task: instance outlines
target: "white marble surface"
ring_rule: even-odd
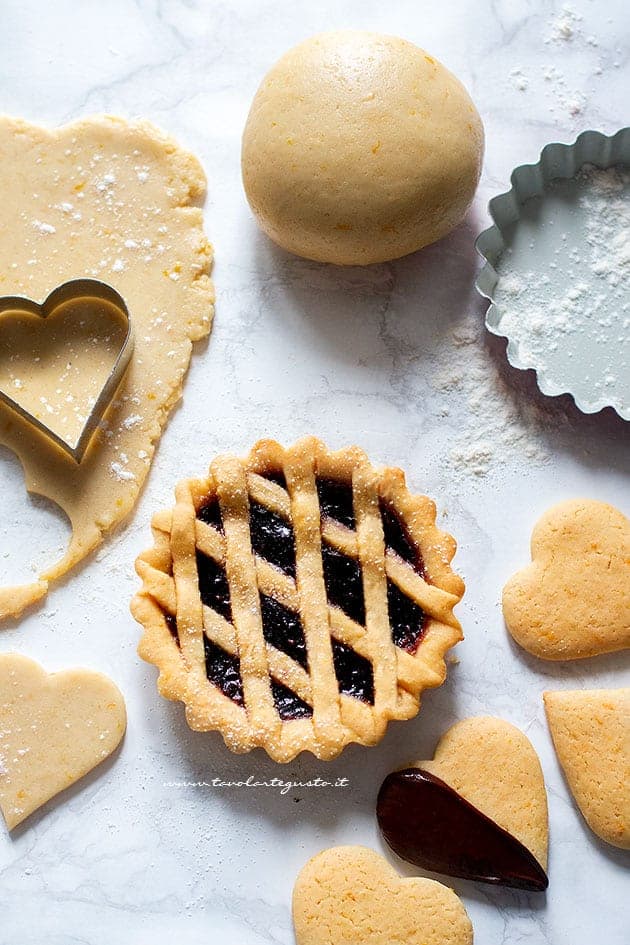
[[[18,649],[54,669],[76,664],[102,669],[117,681],[128,699],[129,728],[123,749],[104,769],[48,806],[10,837],[0,830],[0,945],[127,945],[219,941],[232,945],[292,944],[289,904],[293,878],[308,856],[327,845],[360,842],[379,848],[373,801],[382,778],[393,766],[431,752],[439,732],[458,718],[477,713],[499,714],[524,728],[539,751],[547,778],[551,820],[550,890],[544,897],[453,881],[471,914],[479,944],[624,945],[628,940],[629,858],[596,840],[577,814],[554,757],[540,699],[543,688],[628,685],[628,653],[566,666],[537,663],[510,644],[498,605],[502,583],[526,559],[529,531],[538,514],[558,499],[583,494],[615,502],[628,512],[629,427],[611,414],[582,417],[567,398],[546,400],[529,377],[506,367],[501,343],[481,331],[483,305],[471,287],[478,263],[472,239],[487,224],[486,200],[506,188],[512,166],[535,158],[548,140],[570,140],[584,127],[612,131],[627,121],[628,25],[626,0],[574,0],[579,19],[560,14],[560,3],[519,0],[460,0],[442,4],[340,0],[298,5],[290,0],[222,2],[123,0],[99,2],[3,0],[0,66],[1,105],[7,112],[52,124],[97,112],[149,117],[197,152],[208,173],[207,231],[216,248],[217,317],[211,341],[197,350],[181,405],[167,429],[141,501],[128,525],[23,620],[0,631],[0,650]],[[289,440],[314,430],[334,445],[356,440],[376,459],[403,465],[414,488],[436,496],[446,524],[460,541],[457,563],[469,586],[459,613],[467,635],[444,687],[428,695],[418,720],[392,726],[380,748],[352,748],[329,767],[305,757],[281,772],[288,779],[335,774],[350,779],[348,788],[292,791],[166,787],[167,781],[273,776],[278,769],[261,755],[231,756],[216,736],[189,733],[180,708],[157,697],[154,671],[134,655],[138,631],[126,608],[136,585],[132,559],[150,540],[148,522],[152,510],[170,504],[173,483],[184,474],[200,473],[216,451],[243,450],[262,433]],[[291,44],[320,29],[361,26],[404,35],[436,55],[467,83],[487,126],[487,153],[483,180],[468,222],[449,238],[418,256],[365,270],[329,268],[287,257],[258,234],[243,197],[239,177],[239,137],[251,97],[266,68]],[[4,497],[0,552],[14,576],[27,576],[32,533],[41,561],[66,532],[46,506],[25,499],[15,465],[5,453],[0,458]]]

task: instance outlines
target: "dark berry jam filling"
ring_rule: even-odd
[[[332,647],[335,672],[340,692],[370,704],[374,704],[374,689],[373,668],[370,661],[361,656],[352,649],[332,637]]]
[[[196,555],[199,591],[203,604],[214,610],[230,622],[232,618],[229,585],[224,569],[211,558],[197,550]]]
[[[391,549],[414,568],[420,575],[424,576],[424,564],[419,550],[413,541],[405,525],[390,503],[380,500],[380,510],[386,547]]]
[[[361,566],[359,561],[343,554],[322,540],[322,552],[323,570],[327,596],[329,603],[340,608],[350,618],[361,625],[365,625],[365,609],[363,591]]]
[[[262,477],[280,486],[287,491],[287,485],[285,476],[283,470],[274,470],[272,471],[268,471],[263,474],[262,473]]]
[[[299,614],[285,606],[273,598],[261,593],[260,602],[264,639],[270,644],[290,657],[306,670],[308,669],[308,659],[305,636]]]
[[[203,502],[197,511],[196,515],[197,519],[205,523],[214,527],[221,532],[223,532],[223,525],[219,501],[216,496],[209,498]]]
[[[244,706],[244,700],[242,680],[240,672],[240,660],[204,637],[205,662],[207,678],[227,697],[238,706]],[[303,718],[311,718],[313,709],[291,690],[276,680],[271,680],[271,687],[275,706],[281,719],[285,721]]]
[[[236,704],[240,706],[244,705],[243,687],[240,671],[240,660],[212,642],[204,636],[204,642],[206,673],[208,680],[220,689],[223,694],[229,698]]]
[[[166,612],[163,612],[166,625],[171,635],[174,639],[179,647],[179,640],[177,622],[176,617]]]
[[[361,563],[322,540],[322,559],[327,598],[330,605],[340,608],[351,619],[363,627],[366,621]],[[294,579],[296,574],[295,539],[291,522],[250,498],[250,532],[253,552]],[[273,598],[261,593],[260,602],[264,640],[308,671],[308,652],[300,615]],[[395,583],[387,579],[388,611],[393,643],[413,655],[426,630],[427,617],[423,609],[401,591]],[[332,644],[334,667],[340,692],[370,704],[374,703],[374,681],[372,663],[333,637]],[[202,602],[231,623],[232,617],[229,585],[225,569],[198,549],[196,555],[199,589]],[[244,705],[240,660],[204,638],[206,669],[209,680],[238,705]],[[424,577],[424,565],[421,554],[404,523],[390,502],[380,499],[380,511],[386,545]],[[321,515],[352,529],[356,528],[351,485],[330,478],[318,478],[316,482]],[[312,708],[282,683],[272,679],[273,698],[280,718],[284,720],[312,717]],[[214,495],[204,500],[197,511],[197,519],[223,532],[223,522],[219,502]],[[165,613],[167,628],[179,646],[176,617]],[[265,473],[266,478],[286,489],[286,479],[281,471]]]
[[[318,478],[316,482],[321,517],[327,517],[335,520],[351,529],[355,529],[355,520],[353,502],[353,493],[351,485],[327,478]]]
[[[272,692],[276,709],[281,719],[285,721],[312,717],[312,708],[297,696],[297,694],[276,680],[272,680],[271,684]]]
[[[387,585],[388,606],[389,618],[393,641],[396,646],[413,654],[417,648],[426,628],[426,615],[423,609],[401,591],[392,581],[388,580]]]
[[[254,500],[250,500],[250,532],[253,551],[291,577],[295,577],[295,545],[293,529],[288,521]]]

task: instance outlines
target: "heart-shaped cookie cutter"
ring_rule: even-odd
[[[107,302],[121,314],[127,327],[126,334],[108,377],[88,415],[76,443],[70,443],[23,407],[6,392],[0,389],[0,400],[70,456],[79,465],[89,444],[120,384],[132,356],[134,344],[133,328],[128,308],[122,296],[111,286],[98,280],[83,278],[68,281],[56,287],[41,304],[23,296],[0,296],[0,332],[2,315],[8,312],[29,313],[45,319],[61,306],[71,301],[90,299]]]

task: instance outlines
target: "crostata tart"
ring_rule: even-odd
[[[154,546],[139,557],[136,566],[144,585],[132,602],[132,614],[145,627],[138,653],[160,669],[158,686],[162,696],[185,703],[187,722],[194,730],[220,730],[229,749],[242,753],[260,745],[276,761],[287,762],[306,749],[322,759],[335,758],[351,741],[370,746],[381,740],[390,719],[409,719],[418,713],[421,691],[444,682],[446,651],[463,637],[453,609],[463,595],[464,583],[450,568],[456,541],[436,527],[434,502],[409,493],[400,469],[372,467],[364,453],[355,447],[332,452],[314,438],[306,438],[287,450],[274,441],[259,441],[246,459],[223,455],[213,460],[206,479],[182,481],[176,488],[176,505],[153,518]]]

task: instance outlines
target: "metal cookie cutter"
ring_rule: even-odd
[[[479,235],[475,245],[484,262],[476,281],[477,291],[491,302],[486,313],[486,328],[493,334],[507,338],[507,359],[514,368],[535,370],[539,389],[548,396],[570,393],[581,412],[594,413],[609,405],[625,420],[630,420],[630,344],[624,322],[628,311],[628,285],[621,268],[613,289],[605,287],[609,265],[617,253],[619,267],[625,266],[624,247],[615,246],[614,236],[605,235],[615,218],[611,201],[617,196],[614,187],[605,188],[600,199],[600,216],[591,220],[594,234],[586,232],[587,216],[574,210],[574,186],[586,165],[601,173],[614,168],[630,176],[630,127],[609,136],[590,130],[581,133],[573,144],[552,143],[544,147],[536,164],[519,166],[511,174],[511,190],[492,198],[488,208],[494,224]],[[521,283],[536,287],[532,306],[520,308],[514,304],[514,274]],[[630,196],[626,196],[622,218],[615,225],[623,238],[623,220],[630,209]],[[602,282],[597,282],[591,256],[597,250]],[[521,297],[530,299],[528,287]]]
[[[0,296],[0,332],[3,314],[9,312],[26,312],[44,319],[50,316],[62,305],[68,302],[89,299],[108,302],[121,314],[127,326],[127,331],[113,366],[101,391],[86,420],[76,443],[69,442],[28,411],[0,388],[0,400],[69,455],[76,463],[80,463],[94,434],[118,388],[132,356],[134,344],[133,328],[128,308],[122,296],[113,288],[104,282],[87,278],[68,281],[55,288],[41,304],[22,296]]]

